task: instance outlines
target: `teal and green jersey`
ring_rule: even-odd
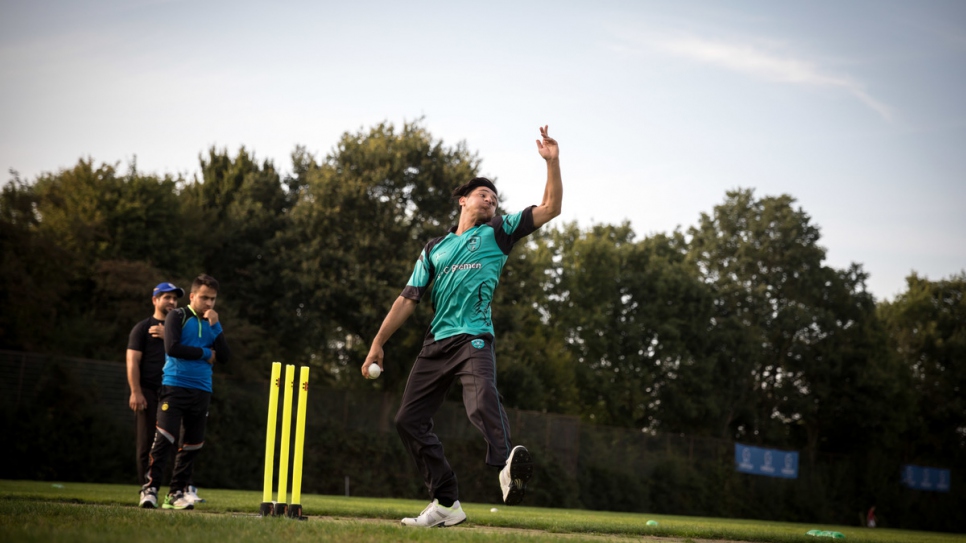
[[[445,236],[431,240],[424,248],[416,263],[412,274],[401,296],[418,302],[432,289],[430,295],[435,315],[426,338],[426,344],[460,334],[478,335],[494,333],[491,318],[491,302],[503,268],[514,244],[535,230],[531,206],[515,214],[500,216],[479,224],[457,236],[455,226]]]

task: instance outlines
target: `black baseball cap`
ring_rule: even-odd
[[[159,284],[153,289],[153,293],[152,297],[156,297],[164,293],[171,292],[176,293],[178,298],[182,298],[184,294],[184,290],[178,287],[171,283],[165,282]]]
[[[484,177],[476,177],[453,190],[453,195],[456,199],[467,195],[475,189],[482,186],[492,190],[494,194],[498,194],[498,191],[492,181]]]

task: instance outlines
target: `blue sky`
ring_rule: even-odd
[[[297,143],[324,157],[340,136],[387,120],[397,125],[423,117],[426,129],[449,145],[463,141],[482,158],[482,173],[496,178],[507,209],[514,210],[539,200],[546,173],[536,151],[537,127],[546,123],[560,143],[565,187],[564,218],[584,225],[630,221],[639,236],[692,226],[733,188],[754,188],[759,196],[790,193],[821,228],[829,264],[840,269],[858,261],[871,276],[867,286],[879,299],[895,297],[912,271],[936,280],[966,270],[966,1],[670,2],[244,2],[133,0],[0,2],[0,166],[28,178],[74,165],[81,156],[123,165],[136,155],[140,171],[191,175],[198,170],[198,155],[212,145],[235,152],[242,144],[286,172]]]

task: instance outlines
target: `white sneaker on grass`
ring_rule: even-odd
[[[527,481],[533,476],[533,465],[531,456],[525,447],[517,446],[512,449],[505,466],[500,472],[499,479],[503,495],[503,500],[506,505],[515,505],[521,502],[525,494]]]
[[[157,508],[157,489],[150,487],[142,488],[140,492],[139,507],[152,509]]]
[[[165,509],[174,509],[176,510],[193,509],[194,507],[192,502],[185,498],[183,491],[177,491],[167,495],[162,506]]]
[[[458,500],[450,507],[446,507],[439,504],[438,499],[434,499],[421,513],[417,518],[402,518],[402,524],[407,526],[426,527],[445,527],[458,525],[466,520],[466,516],[462,509]]]
[[[205,503],[205,499],[198,496],[197,491],[197,487],[190,485],[185,489],[184,494],[185,498],[193,504],[198,503]]]

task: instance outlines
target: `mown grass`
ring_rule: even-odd
[[[288,543],[327,541],[494,541],[558,542],[565,534],[568,541],[628,540],[645,536],[667,537],[672,541],[711,539],[741,541],[815,542],[829,539],[807,536],[805,532],[814,528],[842,532],[848,541],[875,543],[966,543],[966,536],[960,535],[840,526],[822,526],[757,521],[520,507],[498,507],[494,513],[490,504],[463,504],[469,519],[463,526],[444,530],[421,530],[400,526],[397,519],[419,513],[425,501],[312,495],[303,495],[302,503],[308,522],[255,517],[261,497],[260,492],[205,489],[200,493],[208,500],[193,511],[142,510],[136,507],[137,487],[130,485],[106,485],[20,481],[0,481],[0,532],[4,541],[84,542],[89,541],[180,541],[242,541]],[[659,526],[647,526],[648,519],[657,521]]]

